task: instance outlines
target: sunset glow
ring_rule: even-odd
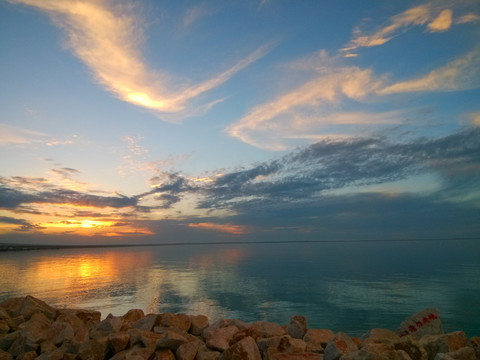
[[[480,106],[480,12],[477,0],[453,1],[374,1],[368,5],[360,1],[335,2],[262,0],[185,2],[73,0],[11,0],[0,2],[0,38],[3,49],[0,61],[0,157],[0,243],[43,243],[88,244],[252,241],[386,238],[475,237],[479,235],[480,179]]]

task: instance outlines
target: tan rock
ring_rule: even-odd
[[[252,323],[249,328],[252,329],[256,332],[257,336],[257,337],[266,338],[285,335],[285,329],[279,325],[271,322],[262,321],[258,321],[253,323]]]
[[[304,352],[302,353],[278,353],[271,355],[270,359],[273,360],[324,360],[323,355],[316,353],[308,352]]]
[[[221,354],[220,352],[209,349],[206,345],[204,345],[199,348],[195,358],[195,360],[218,360]]]
[[[288,335],[285,335],[280,338],[280,341],[278,347],[279,352],[284,353],[299,353],[304,352],[306,351],[307,343],[300,339],[294,338]]]
[[[76,312],[69,313],[63,313],[59,315],[55,320],[59,322],[64,322],[70,324],[73,329],[74,334],[73,339],[78,342],[84,342],[89,340],[89,330],[88,325],[84,322],[87,321],[88,324],[94,324],[93,318],[83,320],[76,315]]]
[[[29,352],[24,353],[17,357],[17,360],[33,360],[39,358],[36,356],[38,356],[37,352],[33,351],[29,351]]]
[[[191,324],[191,322],[190,317],[184,314],[163,313],[162,315],[161,313],[161,325],[166,327],[180,329],[188,332],[190,328]]]
[[[206,346],[213,350],[224,351],[230,346],[230,342],[239,330],[236,326],[231,325],[231,326],[217,328],[211,333],[209,333],[209,337],[206,340]]]
[[[15,342],[16,338],[20,336],[21,331],[19,330],[15,331],[15,332],[0,336],[0,350],[5,351],[7,351],[14,342]]]
[[[122,319],[126,321],[131,321],[129,322],[133,323],[139,320],[144,317],[145,317],[143,310],[139,309],[132,309],[122,316]]]
[[[81,344],[78,351],[78,355],[80,359],[85,360],[100,360],[105,358],[107,354],[108,349],[107,338],[102,339],[97,340],[93,339]]]
[[[453,352],[450,352],[441,354],[437,354],[434,358],[434,360],[476,360],[476,357],[474,349],[470,347],[463,347]]]
[[[446,353],[455,351],[461,348],[469,345],[469,341],[466,335],[463,331],[458,331],[450,333],[438,335],[425,335],[419,342],[420,344],[426,351],[430,360],[433,360],[436,354],[441,353]]]
[[[219,359],[222,360],[262,360],[259,350],[255,341],[252,337],[246,337],[233,345],[226,350],[222,353]]]
[[[5,320],[0,320],[0,336],[7,334],[10,330],[10,327],[7,321]]]
[[[167,349],[158,349],[160,350],[156,350],[153,356],[154,357],[149,358],[152,360],[175,360],[175,356],[173,352],[171,350]]]
[[[43,301],[29,295],[25,297],[17,311],[16,315],[22,315],[28,321],[34,314],[42,313],[45,317],[49,319],[53,319],[55,314],[55,309]]]
[[[32,359],[43,360],[62,360],[65,358],[65,354],[63,350],[59,349],[56,349],[51,351],[42,353],[41,355]]]
[[[108,360],[139,360],[156,359],[153,357],[155,352],[153,348],[149,347],[146,347],[148,348],[136,346],[129,349],[125,350],[124,350],[116,354]]]
[[[480,360],[480,336],[478,336],[470,338],[469,343],[470,341],[470,346],[474,349],[477,359]]]
[[[230,325],[230,324],[229,320],[225,319],[220,319],[211,324],[202,331],[202,337],[206,340],[211,337],[212,334],[219,328],[226,327]]]
[[[114,355],[115,354],[126,349],[129,343],[130,339],[130,334],[125,332],[118,332],[116,333],[112,333],[108,335],[108,345]]]
[[[5,310],[8,314],[10,317],[14,317],[18,312],[25,298],[21,297],[16,297],[14,298],[6,299],[0,303],[0,308]]]
[[[13,356],[9,353],[5,351],[0,349],[0,360],[13,360]]]
[[[155,348],[157,341],[163,338],[164,334],[157,334],[153,332],[136,328],[133,328],[128,331],[128,333],[130,336],[130,347],[138,346]]]
[[[324,360],[338,360],[342,356],[349,353],[354,352],[358,350],[358,348],[354,341],[345,333],[340,332],[335,334],[334,338],[329,342],[325,348],[324,355]]]
[[[64,341],[68,339],[72,340],[74,337],[74,332],[73,328],[69,323],[61,321],[55,321],[50,327],[47,332],[47,341],[51,343],[56,346],[60,346]]]
[[[10,347],[9,346],[8,352],[15,357],[15,358],[24,353],[31,351],[35,351],[39,348],[39,344],[33,342],[27,338],[23,336],[18,336]]]
[[[156,342],[156,349],[169,349],[173,351],[174,353],[179,347],[179,346],[188,342],[188,340],[183,336],[174,331],[169,330],[162,334],[162,337],[158,340]]]
[[[395,342],[399,340],[400,338],[396,333],[390,330],[382,328],[375,328],[370,330],[359,338],[364,342]]]
[[[177,360],[194,360],[196,356],[198,351],[204,344],[202,341],[198,340],[192,340],[179,346],[175,354]]]
[[[382,343],[369,342],[365,343],[362,349],[364,349],[371,353],[380,354],[385,353],[391,351],[395,351],[395,346],[391,343]]]
[[[331,330],[325,329],[309,329],[305,335],[303,339],[306,343],[308,352],[318,352],[323,351],[329,341],[334,338],[334,334]]]
[[[132,329],[136,328],[144,330],[151,331],[156,326],[160,325],[161,321],[161,316],[157,314],[149,314],[144,317],[132,323]]]
[[[425,350],[413,336],[405,336],[402,337],[394,343],[394,346],[397,351],[402,350],[406,352],[412,360],[428,360],[428,355]]]
[[[402,322],[396,332],[400,336],[411,335],[418,339],[419,339],[426,335],[439,335],[444,333],[443,328],[438,309],[434,308],[429,308],[423,310],[420,312],[411,316]]]
[[[287,326],[286,329],[286,333],[292,337],[295,338],[299,339],[303,339],[303,338],[307,331],[307,321],[305,316],[297,315],[291,317],[290,322]]]
[[[191,325],[190,330],[191,334],[199,336],[202,335],[202,331],[208,327],[209,325],[209,320],[207,316],[201,315],[191,315],[189,316],[191,323]]]

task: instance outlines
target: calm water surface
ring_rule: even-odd
[[[299,314],[306,315],[310,328],[327,328],[356,336],[373,327],[385,327],[394,330],[403,319],[427,307],[438,307],[446,331],[463,330],[470,336],[480,336],[480,243],[476,241],[415,242],[246,244],[240,245],[191,245],[152,247],[29,251],[0,253],[0,299],[30,294],[58,307],[72,307],[101,310],[103,318],[109,313],[122,315],[132,308],[140,308],[147,312],[182,312],[192,314],[205,314],[212,320],[223,317],[240,319],[245,321],[266,320],[282,324],[287,323],[291,315]]]

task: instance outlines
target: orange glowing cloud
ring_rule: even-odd
[[[63,1],[53,0],[9,0],[13,2],[33,6],[49,14],[57,26],[61,27],[68,35],[68,44],[72,52],[91,69],[97,82],[119,99],[135,105],[161,113],[163,120],[168,113],[193,113],[207,110],[222,99],[214,100],[195,109],[187,109],[190,101],[201,94],[219,86],[228,80],[238,72],[265,55],[270,50],[268,46],[260,47],[222,72],[202,82],[195,84],[180,84],[168,73],[149,68],[142,56],[139,44],[143,42],[142,20],[132,11],[132,7],[122,6],[113,2],[78,0]]]
[[[192,223],[188,224],[189,227],[203,229],[216,231],[228,233],[233,234],[243,234],[248,233],[248,230],[246,226],[241,225],[237,225],[228,223],[224,224],[218,224],[206,222],[202,223]]]

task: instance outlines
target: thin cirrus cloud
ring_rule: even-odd
[[[390,24],[381,28],[371,35],[364,34],[359,28],[355,29],[354,33],[355,37],[341,50],[346,51],[351,51],[363,47],[371,47],[383,45],[403,32],[414,26],[426,26],[429,32],[435,32],[446,31],[451,27],[453,20],[453,10],[445,8],[447,4],[438,2],[436,3],[432,2],[424,5],[413,7],[399,14],[395,15],[390,18]]]
[[[217,99],[202,105],[197,105],[197,109],[189,109],[189,102],[200,95],[224,83],[238,72],[267,53],[271,46],[262,46],[226,70],[208,80],[192,85],[172,85],[174,82],[170,74],[151,69],[146,65],[142,57],[139,45],[144,37],[139,24],[140,20],[125,6],[109,6],[107,2],[80,0],[69,1],[57,0],[10,0],[11,2],[33,6],[48,13],[57,25],[68,33],[68,44],[73,53],[89,67],[97,82],[118,98],[134,105],[154,111],[164,120],[168,120],[168,114],[182,113],[184,115],[208,109],[222,99]]]
[[[189,223],[188,226],[192,228],[195,228],[215,231],[222,232],[239,235],[247,233],[248,231],[246,227],[242,225],[238,225],[229,223],[223,224],[207,222],[203,222],[199,223]]]
[[[432,91],[453,91],[473,89],[480,87],[480,48],[478,47],[462,56],[452,61],[446,65],[433,70],[427,74],[416,79],[409,80],[396,83],[379,90],[378,94],[384,95],[398,93]]]
[[[374,76],[370,69],[363,69],[356,67],[332,68],[328,65],[319,67],[320,74],[312,80],[308,81],[297,88],[278,97],[270,102],[256,106],[238,121],[227,128],[229,134],[251,145],[276,150],[282,150],[286,147],[282,140],[285,135],[301,137],[301,134],[326,124],[332,125],[323,114],[323,121],[321,116],[306,116],[305,112],[309,114],[321,110],[326,106],[338,103],[343,98],[360,100],[381,87],[382,80]],[[347,116],[341,117],[330,116],[328,120],[333,121],[337,119],[341,122],[345,123]],[[356,122],[353,112],[349,117],[349,123]],[[358,122],[365,121],[366,117],[362,114]],[[379,118],[374,116],[371,121]]]

